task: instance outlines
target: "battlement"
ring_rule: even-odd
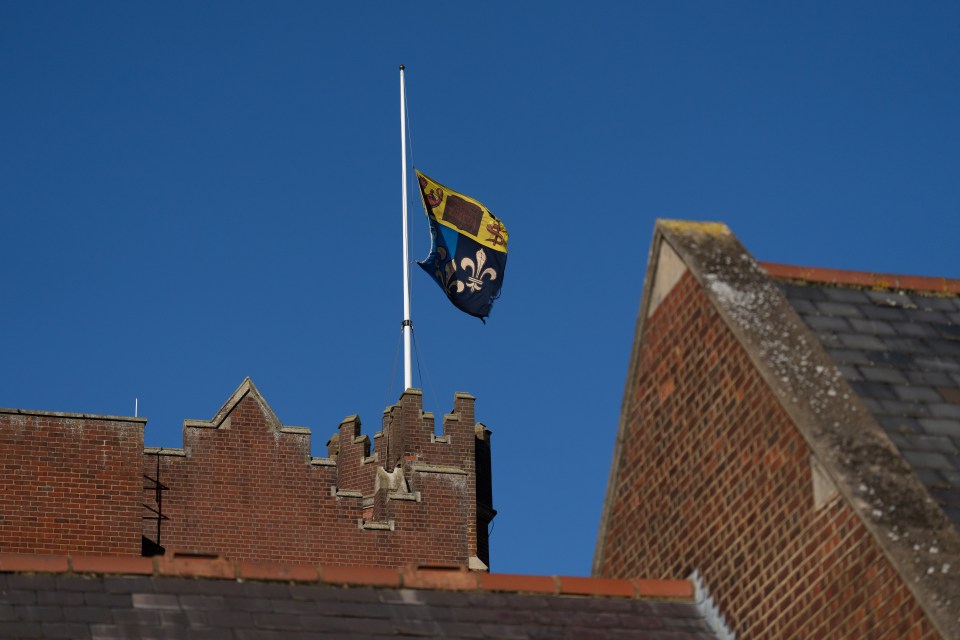
[[[73,438],[55,458],[72,469],[64,482],[78,503],[89,504],[92,499],[80,478],[104,466],[127,471],[101,517],[124,521],[123,544],[75,547],[54,532],[49,548],[37,545],[19,531],[35,533],[38,528],[8,527],[8,518],[0,519],[0,549],[25,552],[105,551],[151,555],[169,549],[192,553],[229,555],[241,559],[338,564],[400,566],[407,563],[464,564],[484,570],[489,563],[486,531],[494,515],[490,486],[489,431],[474,422],[474,397],[456,393],[452,412],[444,416],[443,435],[435,436],[433,414],[423,411],[421,391],[409,388],[383,415],[383,429],[371,437],[362,433],[360,417],[351,414],[341,422],[327,443],[327,457],[312,457],[310,428],[284,426],[248,377],[210,420],[184,420],[183,448],[143,448],[143,419],[134,420],[133,446],[115,448],[97,444],[103,424],[126,424],[125,420],[75,414],[43,414],[48,440],[60,441],[77,426],[93,435],[93,441]],[[38,473],[25,462],[30,448],[42,448],[34,429],[24,429],[22,412],[0,409],[0,463],[5,487],[35,487]],[[63,505],[32,489],[24,507],[56,516]],[[0,499],[0,513],[14,512],[19,489]]]

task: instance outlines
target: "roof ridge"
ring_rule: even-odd
[[[942,295],[960,295],[960,279],[939,277],[904,275],[828,268],[796,266],[769,262],[760,262],[759,264],[771,278],[861,287],[876,290],[900,290],[931,293]]]
[[[337,586],[422,589],[426,590],[531,593],[545,595],[623,598],[641,600],[664,600],[694,602],[694,589],[691,580],[636,579],[632,580],[586,577],[501,574],[470,571],[464,566],[409,565],[397,568],[362,566],[281,563],[273,561],[234,560],[214,555],[175,553],[164,556],[146,557],[99,554],[29,554],[0,552],[0,573],[83,574],[220,579],[244,581],[271,581],[324,584]]]

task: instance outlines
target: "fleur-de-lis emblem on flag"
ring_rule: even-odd
[[[485,251],[481,248],[476,251],[476,264],[472,258],[466,257],[462,258],[460,265],[461,269],[465,270],[470,269],[470,274],[464,286],[472,291],[479,292],[483,286],[483,279],[488,277],[491,282],[497,279],[497,273],[494,269],[489,267],[484,270],[484,265],[487,259]]]

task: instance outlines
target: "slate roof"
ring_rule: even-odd
[[[763,264],[764,268],[780,285],[791,305],[814,333],[842,373],[951,521],[960,529],[960,294],[960,281],[937,278],[906,277]]]
[[[690,581],[618,580],[472,573],[462,570],[295,566],[230,561],[222,558],[129,558],[86,556],[37,556],[0,553],[0,638],[158,638],[239,639],[440,637],[447,638],[633,638],[651,640],[715,640],[694,600]]]

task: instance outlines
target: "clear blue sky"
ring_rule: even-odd
[[[311,427],[317,456],[343,416],[359,413],[370,435],[401,390],[401,366],[394,370],[401,320],[400,164],[397,66],[405,63],[415,165],[430,176],[486,203],[510,230],[510,252],[503,294],[486,326],[454,309],[426,274],[413,269],[413,316],[420,349],[426,409],[447,412],[458,389],[477,396],[477,417],[493,430],[496,521],[491,541],[493,569],[506,572],[580,574],[589,572],[654,219],[663,217],[726,221],[758,259],[815,266],[960,277],[956,246],[960,222],[960,4],[929,2],[672,2],[484,3],[3,2],[0,6],[0,286],[0,407],[130,415],[139,396],[148,445],[180,447],[183,418],[209,418],[249,374],[285,424]],[[411,196],[412,257],[427,256],[428,230],[414,192]]]

